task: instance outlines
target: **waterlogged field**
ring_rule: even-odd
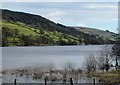
[[[2,78],[4,83],[12,83],[16,77],[17,81],[17,82],[24,83],[40,83],[44,82],[44,79],[47,78],[48,80],[48,82],[55,82],[59,83],[64,82],[69,82],[69,78],[72,77],[74,82],[85,83],[89,83],[93,82],[93,78],[91,77],[88,78],[86,74],[83,70],[85,66],[85,62],[86,58],[90,55],[94,55],[98,58],[100,54],[104,45],[84,45],[82,46],[52,46],[34,47],[3,47],[2,51],[3,59],[2,57],[3,65],[3,74]],[[96,81],[97,83],[99,79],[96,76]],[[113,45],[109,45],[110,47]],[[70,71],[68,70],[73,69]]]

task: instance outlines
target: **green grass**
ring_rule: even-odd
[[[18,29],[20,32],[21,33],[25,35],[29,35],[32,34],[34,36],[38,36],[39,34],[35,32],[32,30],[31,31],[32,27],[31,29],[29,27],[29,29],[25,27],[15,24],[7,22],[2,22],[2,27],[7,27],[11,29]]]
[[[98,77],[100,78],[100,81],[104,82],[115,83],[120,82],[120,73],[119,75],[120,71],[120,70],[116,70],[107,72],[98,73]]]
[[[116,83],[120,82],[120,70],[111,70],[113,71],[104,72],[106,71],[102,72],[97,71],[95,72],[87,73],[87,76],[91,78],[96,77],[100,78],[99,79],[99,82],[108,83]]]
[[[32,36],[34,40],[36,36],[43,36],[50,40],[52,40],[52,42],[51,44],[49,40],[48,43],[48,45],[57,45],[59,40],[60,40],[60,39],[66,43],[69,43],[69,41],[75,42],[79,44],[79,38],[69,35],[64,34],[60,32],[54,31],[49,31],[44,29],[43,32],[43,34],[39,34],[39,33],[41,29],[36,27],[35,28],[31,26],[29,26],[23,23],[19,22],[12,22],[2,21],[1,23],[0,21],[0,25],[3,25],[1,26],[5,28],[3,29],[7,29],[8,28],[12,30],[17,29],[20,33],[21,34],[28,35],[32,35]],[[13,43],[13,37],[8,37],[8,42],[11,43]],[[20,42],[20,40],[19,39],[15,39],[16,42]],[[47,44],[45,43],[44,43],[45,45]],[[11,45],[13,44],[9,44]],[[14,44],[13,45],[14,47]]]

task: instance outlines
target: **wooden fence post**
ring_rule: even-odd
[[[70,85],[73,85],[73,81],[71,77],[70,80]]]
[[[45,78],[45,85],[47,85],[47,78]]]
[[[16,85],[16,78],[14,81],[14,85]]]
[[[93,85],[95,85],[95,78],[93,78]]]

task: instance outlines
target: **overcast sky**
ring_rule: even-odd
[[[91,27],[100,29],[105,30],[109,30],[113,32],[117,32],[118,24],[118,0],[114,0],[114,2],[111,1],[107,2],[87,2],[87,0],[83,2],[83,0],[80,1],[82,2],[35,2],[36,0],[33,2],[20,2],[20,1],[24,1],[23,0],[18,0],[19,2],[5,2],[2,3],[2,8],[17,11],[26,12],[28,13],[40,15],[49,19],[57,23],[60,23],[69,26],[80,26]],[[29,0],[29,1],[33,1],[34,0]],[[109,0],[104,0],[104,1],[108,1]],[[11,1],[13,0],[9,0],[7,1]],[[93,0],[91,1],[95,1],[97,0]],[[70,1],[72,1],[73,0],[68,0]],[[27,1],[28,0],[24,0],[25,1]],[[66,1],[68,1],[67,0],[63,0]],[[53,1],[55,0],[51,0]],[[39,0],[40,1],[42,0]]]

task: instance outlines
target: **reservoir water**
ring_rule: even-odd
[[[9,69],[25,67],[29,66],[33,67],[34,66],[43,66],[51,63],[55,65],[56,68],[62,68],[65,64],[66,62],[70,62],[74,63],[76,67],[82,67],[84,64],[86,57],[90,55],[90,54],[98,56],[102,50],[102,49],[104,45],[82,45],[80,46],[51,46],[35,47],[3,47],[2,50],[2,68],[5,69]]]

